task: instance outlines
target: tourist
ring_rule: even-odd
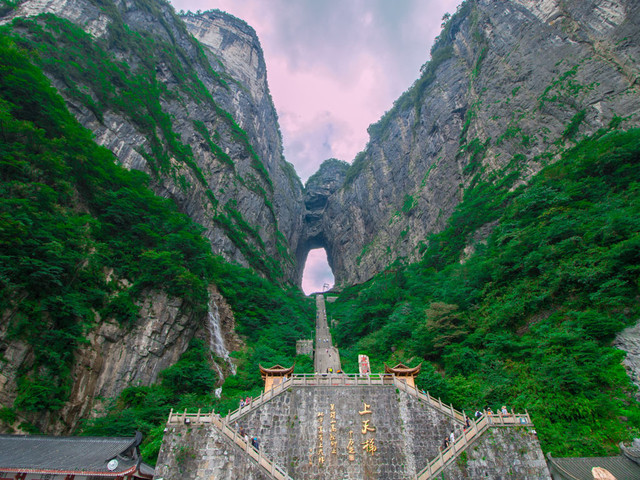
[[[445,437],[443,448],[443,450],[444,450],[448,449],[450,445],[449,438]]]
[[[469,417],[465,417],[465,430],[471,427],[471,425]]]
[[[239,407],[242,408],[246,405],[245,404],[244,399],[240,399]]]
[[[450,443],[454,445],[455,439],[454,431],[452,430],[449,436]]]
[[[476,420],[480,418],[482,415],[482,413],[478,410],[476,410],[474,415],[476,419]]]
[[[259,450],[259,441],[257,437],[254,437],[252,443],[252,444],[256,450]]]
[[[503,405],[501,409],[502,416],[503,415],[508,415],[508,411],[506,407],[506,406]]]

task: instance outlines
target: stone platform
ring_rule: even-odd
[[[527,416],[514,416],[507,419],[487,418],[463,432],[464,420],[460,413],[415,390],[407,389],[395,377],[390,384],[364,385],[343,380],[343,385],[302,385],[293,377],[269,396],[256,400],[257,404],[222,419],[214,415],[173,415],[168,424],[156,471],[164,480],[193,479],[259,480],[263,479],[328,480],[384,479],[393,480],[438,478],[453,479],[550,479],[543,453]],[[240,428],[261,441],[257,452],[239,437]],[[440,448],[453,429],[456,447],[442,453]]]

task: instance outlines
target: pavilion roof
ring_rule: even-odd
[[[403,376],[412,375],[416,375],[420,372],[422,363],[421,363],[415,367],[409,367],[401,363],[398,364],[394,367],[390,367],[385,363],[384,365],[385,369],[385,373],[399,375]]]
[[[268,375],[273,376],[281,376],[288,375],[292,374],[295,366],[295,364],[288,368],[284,367],[280,365],[276,365],[270,368],[266,368],[259,364],[260,372],[263,378]]]
[[[557,458],[547,455],[551,469],[562,478],[572,480],[593,480],[593,476],[592,469],[597,468],[604,469],[609,472],[618,480],[632,480],[640,478],[640,466],[622,455],[609,457],[587,457]]]

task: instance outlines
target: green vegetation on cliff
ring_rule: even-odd
[[[159,386],[130,386],[108,410],[107,420],[95,420],[85,431],[100,434],[130,435],[136,428],[146,433],[166,420],[169,408],[233,404],[240,392],[259,389],[260,380],[256,364],[293,363],[295,355],[295,340],[312,335],[312,306],[298,290],[285,290],[241,266],[231,265],[213,254],[200,226],[178,211],[173,202],[156,196],[148,187],[148,175],[118,167],[111,152],[95,144],[90,133],[77,122],[43,73],[7,35],[0,36],[0,270],[0,311],[7,320],[7,340],[18,339],[30,345],[34,353],[31,361],[18,372],[18,396],[13,405],[2,405],[0,421],[10,424],[27,413],[59,410],[68,398],[72,381],[70,374],[77,346],[87,342],[86,334],[102,321],[117,320],[124,329],[136,326],[140,299],[148,292],[161,290],[183,300],[182,309],[197,319],[205,319],[208,306],[208,284],[215,283],[233,307],[238,331],[247,337],[247,350],[239,353],[244,372],[226,385],[222,400],[213,399],[212,392],[218,377],[210,369],[210,353],[196,340],[178,363],[163,372]]]
[[[189,144],[177,133],[172,108],[186,109],[189,104],[201,105],[215,113],[214,125],[216,138],[222,136],[241,146],[255,173],[242,178],[236,170],[233,160],[215,142],[203,122],[195,121],[194,128],[203,138],[217,159],[230,169],[230,178],[236,178],[241,185],[261,196],[265,205],[271,212],[277,229],[276,215],[270,200],[273,184],[265,167],[250,142],[247,134],[236,122],[231,114],[218,105],[201,79],[205,75],[214,80],[220,89],[229,89],[227,83],[210,65],[200,44],[187,32],[182,21],[166,22],[157,4],[141,2],[143,10],[151,10],[163,25],[164,30],[156,35],[134,30],[125,23],[119,10],[109,0],[95,0],[96,5],[111,19],[104,38],[95,38],[70,21],[48,14],[28,19],[18,18],[3,29],[14,38],[15,43],[29,53],[33,61],[55,80],[59,89],[67,96],[90,111],[100,123],[118,122],[120,117],[127,119],[146,140],[137,150],[146,161],[154,177],[175,185],[184,191],[190,188],[190,178],[202,186],[215,214],[214,221],[238,248],[253,268],[276,280],[281,279],[283,274],[280,264],[290,260],[285,256],[281,258],[267,255],[262,242],[256,242],[254,235],[246,235],[245,220],[229,214],[209,186]],[[183,45],[175,39],[175,28],[181,29],[189,44]]]
[[[212,277],[213,261],[208,243],[200,235],[201,229],[178,211],[173,203],[155,196],[147,187],[149,177],[138,172],[129,172],[115,164],[112,153],[96,145],[88,132],[72,117],[46,77],[5,37],[0,37],[2,44],[0,62],[0,147],[2,151],[0,195],[0,238],[2,257],[0,264],[0,311],[8,312],[10,337],[22,338],[33,346],[35,354],[31,368],[19,374],[20,393],[15,406],[26,411],[56,409],[64,403],[70,387],[69,371],[75,347],[84,341],[84,333],[98,322],[100,315],[117,318],[125,328],[138,318],[135,301],[144,290],[159,289],[185,300],[185,307],[194,311],[207,311],[207,285]],[[118,284],[121,278],[132,283],[128,288]]]
[[[345,289],[335,304],[329,304],[329,313],[340,322],[333,332],[348,370],[356,370],[356,354],[370,354],[374,370],[381,370],[383,361],[416,363],[426,359],[418,385],[460,408],[471,409],[507,404],[519,411],[526,409],[532,414],[544,450],[557,455],[603,455],[617,452],[617,442],[640,434],[640,408],[632,394],[634,389],[621,364],[623,353],[611,345],[615,333],[639,319],[640,232],[640,129],[626,132],[601,131],[564,153],[562,160],[544,169],[527,185],[510,192],[514,178],[506,174],[482,181],[478,178],[448,222],[446,230],[430,238],[422,262],[390,271],[364,284]],[[496,224],[486,244],[475,245],[476,252],[460,264],[464,249],[476,229]]]

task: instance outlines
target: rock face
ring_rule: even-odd
[[[296,250],[303,227],[302,186],[293,166],[285,161],[282,155],[282,142],[277,116],[269,91],[264,55],[255,31],[243,21],[225,13],[216,11],[209,11],[200,15],[188,14],[181,17],[190,33],[203,44],[212,55],[212,60],[220,61],[224,67],[225,73],[235,81],[229,85],[236,88],[229,97],[230,111],[240,126],[248,133],[251,143],[263,160],[273,183],[272,200],[276,213],[277,224],[287,240],[286,246],[293,254]],[[290,259],[286,263],[285,280],[294,281],[299,275],[297,265]],[[262,224],[254,214],[255,225],[268,231],[268,225]],[[247,211],[247,217],[251,219],[251,214]]]
[[[369,128],[370,141],[364,153],[356,158],[349,172],[350,180],[328,199],[322,221],[323,238],[338,286],[363,282],[398,258],[417,261],[420,247],[430,234],[441,230],[476,174],[504,173],[517,170],[522,183],[576,139],[606,127],[619,116],[625,129],[640,124],[640,64],[640,5],[636,1],[480,0],[466,2],[445,28],[435,46],[431,62],[423,67],[423,75],[380,121]]]
[[[296,256],[299,269],[299,279],[301,282],[303,270],[309,251],[316,248],[326,248],[327,244],[323,224],[323,216],[329,197],[343,185],[350,164],[336,159],[329,159],[322,163],[318,171],[308,179],[304,191],[304,202],[305,210],[303,235],[299,242]]]
[[[15,427],[25,420],[50,434],[67,434],[74,431],[82,419],[94,416],[101,410],[102,401],[116,396],[125,388],[131,385],[149,385],[157,381],[160,372],[177,362],[193,337],[199,337],[211,344],[212,340],[203,315],[185,314],[182,299],[170,298],[165,293],[149,292],[141,303],[141,321],[130,330],[124,329],[116,321],[104,321],[95,329],[87,334],[87,343],[78,348],[71,373],[72,387],[69,399],[63,408],[56,413],[28,414],[28,418],[18,418]],[[0,329],[0,352],[7,361],[0,364],[0,405],[12,405],[17,395],[16,375],[24,365],[28,365],[33,354],[30,346],[18,340],[6,340],[7,322]],[[226,348],[235,350],[241,348],[240,340],[234,332],[235,322],[231,310],[213,285],[210,289],[210,302],[217,308],[223,329]],[[229,365],[218,365],[219,375],[229,371]]]
[[[613,345],[626,352],[626,356],[622,362],[625,367],[632,382],[640,389],[640,320],[636,325],[626,328],[617,335]],[[640,401],[640,390],[635,392],[635,397]]]

